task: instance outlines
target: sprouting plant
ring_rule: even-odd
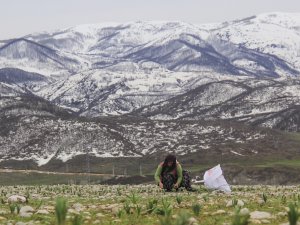
[[[265,204],[267,201],[267,196],[264,192],[262,195],[262,198]]]
[[[72,220],[72,225],[82,225],[83,223],[83,217],[80,215],[75,215]]]
[[[134,192],[131,192],[131,195],[127,196],[133,204],[137,204],[138,200],[139,200],[139,196]]]
[[[281,201],[284,205],[285,203],[286,205],[287,199],[285,195],[282,195],[281,200]]]
[[[191,224],[189,220],[191,216],[189,214],[185,212],[180,212],[177,218],[176,217],[175,225],[187,225]]]
[[[198,203],[196,203],[192,205],[192,210],[195,216],[199,216],[201,209],[201,205]]]
[[[183,197],[181,195],[177,195],[176,198],[176,202],[180,205],[183,200]]]
[[[27,191],[25,195],[27,205],[29,203],[29,199],[30,197],[29,191]]]
[[[67,207],[67,203],[65,199],[60,197],[58,198],[57,198],[56,202],[55,211],[58,225],[64,225],[66,221]]]
[[[293,196],[293,200],[297,206],[300,202],[299,203],[300,199],[300,198],[299,194],[295,194],[294,192]]]
[[[237,206],[238,202],[238,200],[234,198],[232,201],[232,205],[235,206]]]
[[[127,201],[126,203],[125,201],[123,208],[126,213],[126,214],[130,214],[131,207],[130,206]]]
[[[37,206],[36,209],[37,211],[43,204],[43,200],[41,200]]]
[[[208,195],[204,195],[203,198],[203,199],[206,203],[208,200]]]
[[[141,215],[142,207],[140,205],[136,205],[136,212],[139,217]]]
[[[172,207],[170,202],[168,201],[166,200],[168,199],[163,198],[162,201],[162,205],[161,207],[157,207],[155,210],[156,214],[160,215],[169,216],[171,215],[172,211]]]
[[[299,208],[294,205],[296,204],[290,204],[289,207],[288,216],[289,224],[292,225],[296,225],[299,217],[298,209]]]
[[[10,203],[9,208],[12,215],[14,213],[16,208],[16,204],[11,204]]]
[[[19,204],[14,205],[16,206],[17,214],[21,213],[20,212],[21,207],[20,206]]]
[[[118,186],[117,191],[118,196],[121,196],[122,194],[120,186],[119,188]]]
[[[160,219],[160,224],[163,225],[173,225],[172,221],[170,216],[165,216],[161,218]]]
[[[151,199],[153,200],[149,200],[146,206],[147,211],[150,215],[156,208],[158,203],[157,199]]]
[[[248,225],[249,223],[249,217],[251,216],[247,215],[242,215],[244,216],[240,215],[235,215],[231,224],[232,225]]]
[[[116,214],[118,218],[121,218],[123,216],[124,212],[124,210],[120,209],[119,209]]]
[[[236,210],[235,214],[232,221],[231,225],[248,225],[249,223],[249,221],[250,215],[242,215],[240,214],[240,210],[239,206]]]

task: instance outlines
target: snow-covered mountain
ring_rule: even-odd
[[[82,72],[86,70],[99,69],[131,72],[139,67],[143,71],[158,67],[173,71],[197,72],[209,70],[233,74],[244,74],[260,76],[269,76],[298,75],[300,66],[299,61],[300,46],[298,42],[299,38],[300,14],[271,13],[236,21],[228,22],[212,26],[206,25],[195,25],[179,22],[134,22],[122,24],[105,24],[83,25],[54,32],[46,32],[29,35],[19,39],[3,42],[0,51],[1,67],[13,67],[48,74],[56,74],[59,70],[64,73]]]
[[[48,78],[48,84],[32,90],[35,94],[62,106],[69,108],[85,116],[114,115],[127,113],[144,106],[161,101],[190,90],[197,86],[199,79],[202,84],[208,75],[210,80],[227,79],[228,75],[232,76],[279,77],[298,77],[300,69],[299,58],[299,41],[300,14],[278,13],[270,13],[234,21],[211,25],[195,25],[179,22],[134,22],[122,24],[105,24],[83,25],[53,32],[46,32],[28,35],[19,39],[1,42],[0,53],[0,68],[16,68],[29,72],[37,73]]]
[[[21,88],[17,89],[14,84],[0,83],[0,90],[2,94],[0,101],[0,167],[41,168],[42,166],[53,165],[57,168],[61,168],[65,162],[88,155],[98,167],[103,158],[121,158],[125,161],[129,158],[138,158],[149,157],[153,159],[159,157],[163,154],[171,151],[183,157],[187,155],[198,157],[205,155],[207,160],[212,159],[222,151],[222,158],[246,157],[255,157],[266,154],[283,155],[280,146],[290,146],[283,154],[294,154],[298,146],[297,143],[287,142],[282,132],[261,128],[256,128],[236,123],[219,120],[211,121],[198,120],[188,121],[157,121],[132,117],[109,117],[96,119],[78,118],[69,111],[60,108],[42,99],[25,92]],[[76,167],[85,166],[86,160],[80,160],[76,163]],[[274,148],[274,139],[278,140]]]
[[[48,82],[31,85],[26,87],[31,92],[56,104],[74,111],[83,116],[119,115],[129,113],[141,107],[169,99],[179,94],[183,94],[204,83],[228,79],[236,79],[232,76],[271,77],[275,78],[292,77],[298,77],[300,69],[299,58],[300,47],[298,42],[299,38],[300,14],[282,13],[271,13],[218,24],[193,25],[181,22],[133,22],[121,24],[116,23],[83,25],[62,30],[32,34],[18,39],[1,41],[0,50],[0,69],[14,68],[45,77]]]
[[[33,41],[22,38],[12,41],[0,47],[0,62],[1,68],[16,68],[24,70],[30,72],[34,72],[39,73],[43,75],[64,75],[64,73],[72,73],[73,69],[74,71],[78,65],[76,59],[69,58],[65,53],[57,51],[45,46],[39,44]]]
[[[269,13],[251,17],[244,19],[226,23],[223,24],[214,32],[217,37],[227,42],[227,41],[237,45],[241,45],[247,48],[275,56],[287,62],[293,68],[299,70],[300,62],[300,45],[299,41],[300,29],[300,13],[277,13]],[[246,67],[250,63],[240,61],[235,64],[244,64]],[[279,74],[283,72],[278,71]]]
[[[5,155],[18,160],[25,157],[42,165],[54,159],[66,160],[83,153],[82,146],[95,134],[102,139],[94,142],[90,141],[93,154],[98,157],[134,157],[154,154],[160,148],[172,148],[176,153],[185,154],[201,149],[218,148],[210,142],[195,142],[193,146],[186,147],[190,137],[181,140],[179,145],[169,142],[176,137],[168,132],[177,134],[181,128],[195,138],[213,140],[215,135],[207,137],[202,132],[210,129],[212,133],[217,133],[227,140],[240,140],[239,127],[233,128],[227,124],[241,122],[247,131],[246,140],[255,140],[258,135],[263,142],[269,142],[260,133],[252,130],[256,126],[300,132],[300,14],[282,13],[269,13],[238,20],[215,24],[196,25],[180,22],[138,22],[83,25],[56,31],[31,34],[17,39],[0,41],[0,115],[2,130],[0,148],[4,149],[0,155],[0,159],[6,160]],[[47,147],[39,141],[50,133]],[[121,121],[110,124],[110,116]],[[253,147],[255,142],[247,143],[245,148]],[[58,149],[70,142],[70,148]],[[156,146],[150,145],[158,140],[162,141]],[[208,128],[210,123],[217,123],[212,128]],[[151,136],[154,132],[158,132],[159,136]],[[142,136],[145,129],[150,132]],[[42,134],[38,140],[33,137]],[[21,137],[23,142],[15,141]],[[142,121],[136,124],[134,119]],[[102,117],[99,122],[95,117]],[[52,134],[51,127],[56,127]],[[44,153],[40,148],[47,149]],[[63,138],[63,132],[68,134]],[[89,137],[84,134],[91,133]],[[221,140],[219,146],[224,144]],[[128,132],[133,134],[126,136]]]
[[[299,132],[300,130],[300,80],[294,80],[284,81],[265,79],[246,79],[231,81],[233,80],[225,80],[203,84],[196,88],[183,94],[158,103],[143,107],[132,113],[133,115],[146,117],[157,120],[172,120],[176,119],[183,120],[214,120],[218,119],[240,121],[248,124]]]

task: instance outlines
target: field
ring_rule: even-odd
[[[83,224],[144,224],[172,225],[197,224],[210,225],[219,224],[223,225],[270,224],[274,225],[281,224],[290,224],[289,220],[297,220],[298,214],[297,207],[300,200],[300,186],[233,186],[231,195],[215,191],[208,190],[203,186],[195,186],[196,192],[187,192],[183,189],[176,192],[165,192],[153,185],[115,185],[111,186],[105,185],[39,185],[37,186],[0,186],[1,195],[0,212],[0,224],[72,224],[76,225]],[[12,195],[26,196],[26,202],[14,202],[8,197]]]

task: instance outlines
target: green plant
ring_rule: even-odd
[[[30,196],[29,191],[27,191],[25,196],[26,200],[26,205],[27,203],[28,205],[29,201]]]
[[[195,216],[199,216],[201,209],[201,205],[198,203],[196,203],[192,205],[192,210]]]
[[[234,198],[232,201],[232,205],[235,206],[237,206],[238,202],[238,200]]]
[[[295,194],[294,192],[293,197],[293,201],[296,202],[294,203],[298,205],[300,202],[300,198],[299,194]]]
[[[43,204],[43,200],[41,200],[37,206],[36,209],[37,211]]]
[[[58,199],[57,197],[55,209],[56,217],[58,225],[64,225],[66,221],[67,209],[67,201],[63,198],[59,197]]]
[[[131,193],[131,195],[127,196],[129,199],[133,204],[137,204],[140,198],[133,190]]]
[[[149,214],[151,214],[157,207],[158,202],[157,199],[151,199],[153,200],[149,200],[146,206],[146,209]]]
[[[160,220],[160,224],[163,225],[173,225],[172,221],[170,217],[171,216],[165,216],[159,219]]]
[[[9,207],[11,214],[15,213],[15,211],[18,215],[19,213],[21,208],[19,204],[13,203],[15,204],[10,204]]]
[[[284,205],[285,203],[286,205],[287,199],[285,195],[282,195],[281,200],[281,201]]]
[[[72,220],[72,225],[82,225],[83,223],[83,217],[80,215],[75,215]]]
[[[172,212],[172,208],[171,204],[167,199],[163,198],[162,201],[162,208],[164,212],[164,215],[169,216],[170,216]]]
[[[121,188],[119,188],[118,186],[117,191],[118,196],[121,196],[122,195]]]
[[[14,213],[16,208],[16,204],[11,204],[10,203],[9,208],[12,215]]]
[[[179,206],[183,200],[183,197],[181,195],[177,195],[176,197],[176,201],[178,204]]]
[[[170,202],[165,198],[163,198],[162,201],[162,207],[160,208],[158,208],[155,210],[157,214],[166,216],[170,216],[172,212],[172,207]]]
[[[264,192],[262,195],[262,198],[265,204],[267,201],[267,196]]]
[[[249,217],[251,216],[247,215],[244,216],[240,215],[235,215],[231,224],[232,225],[248,225],[249,223]]]
[[[240,210],[239,206],[236,210],[235,214],[232,221],[231,225],[248,225],[249,223],[249,221],[250,215],[242,215],[240,214]]]
[[[139,217],[141,215],[142,207],[140,205],[136,205],[136,212]]]
[[[17,204],[15,205],[17,210],[17,214],[21,213],[20,212],[21,207],[19,206],[21,205]]]
[[[126,213],[126,214],[130,214],[131,207],[130,206],[127,201],[126,203],[125,201],[123,208]]]
[[[118,213],[116,214],[118,218],[121,218],[123,216],[124,212],[124,210],[120,209],[116,212]]]
[[[289,224],[292,225],[296,225],[299,217],[298,209],[299,208],[294,205],[296,204],[290,204],[289,207],[288,216]]]
[[[190,223],[189,219],[192,217],[186,212],[180,212],[176,219],[175,224],[176,225],[189,225]]]

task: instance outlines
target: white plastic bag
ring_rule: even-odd
[[[207,188],[211,189],[215,189],[223,191],[227,193],[230,193],[231,191],[229,184],[228,184],[223,175],[222,168],[221,170],[220,164],[206,171],[204,175],[204,184]]]

